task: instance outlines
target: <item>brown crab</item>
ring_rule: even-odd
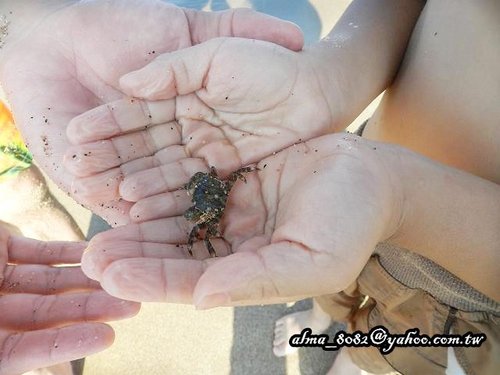
[[[219,223],[224,213],[229,193],[237,180],[240,179],[247,183],[243,173],[248,173],[257,169],[252,167],[244,167],[230,174],[226,181],[219,178],[216,168],[212,166],[208,173],[198,172],[192,176],[190,180],[184,187],[187,192],[191,196],[191,200],[194,204],[184,212],[184,217],[189,221],[195,224],[190,233],[188,239],[188,250],[191,256],[193,256],[192,249],[195,239],[201,239],[199,235],[200,230],[206,229],[203,239],[206,247],[211,257],[217,256],[214,248],[210,242],[210,237],[219,236]]]

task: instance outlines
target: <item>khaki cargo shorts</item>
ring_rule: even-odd
[[[321,307],[335,320],[347,323],[349,332],[360,331],[367,334],[371,328],[382,325],[392,334],[403,334],[409,329],[419,328],[421,335],[425,334],[431,337],[436,334],[465,334],[469,332],[475,334],[484,333],[487,338],[479,348],[455,347],[454,351],[458,361],[466,374],[491,375],[500,374],[500,341],[499,316],[483,312],[467,312],[458,310],[440,303],[423,290],[409,288],[399,282],[386,272],[378,260],[378,256],[374,255],[370,259],[355,284],[341,293],[315,298]],[[374,346],[357,348],[346,347],[352,359],[358,366],[366,371],[377,374],[383,374],[396,371],[406,375],[444,375],[447,367],[448,347],[397,347],[390,354],[384,355]]]

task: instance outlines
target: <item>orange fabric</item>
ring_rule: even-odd
[[[25,169],[29,168],[32,162],[32,156],[25,145],[19,132],[16,127],[11,113],[5,104],[0,101],[0,179],[13,176]]]

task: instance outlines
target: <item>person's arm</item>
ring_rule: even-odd
[[[320,79],[326,97],[330,100],[329,106],[336,109],[340,115],[334,117],[334,129],[338,131],[348,126],[363,109],[384,90],[390,85],[397,72],[407,46],[408,41],[425,3],[421,0],[400,1],[394,0],[354,0],[331,31],[322,41],[312,47],[322,58],[327,66],[323,71],[328,73]]]
[[[445,166],[406,150],[398,147],[395,152],[387,154],[384,158],[394,178],[399,179],[402,192],[402,197],[399,226],[387,242],[409,249],[435,262],[492,299],[500,302],[500,279],[498,269],[500,262],[500,185],[456,169]]]

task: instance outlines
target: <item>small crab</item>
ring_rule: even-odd
[[[227,180],[221,180],[218,176],[216,168],[211,166],[209,173],[198,172],[192,176],[190,180],[184,187],[190,196],[194,205],[184,212],[184,217],[189,221],[195,224],[190,233],[188,239],[188,250],[191,256],[193,256],[192,249],[195,239],[200,239],[199,234],[200,230],[207,229],[203,239],[210,256],[215,257],[216,253],[214,248],[210,242],[210,237],[219,236],[219,222],[224,213],[229,193],[237,180],[240,179],[246,182],[243,173],[248,173],[257,169],[252,167],[244,167],[230,174]]]

